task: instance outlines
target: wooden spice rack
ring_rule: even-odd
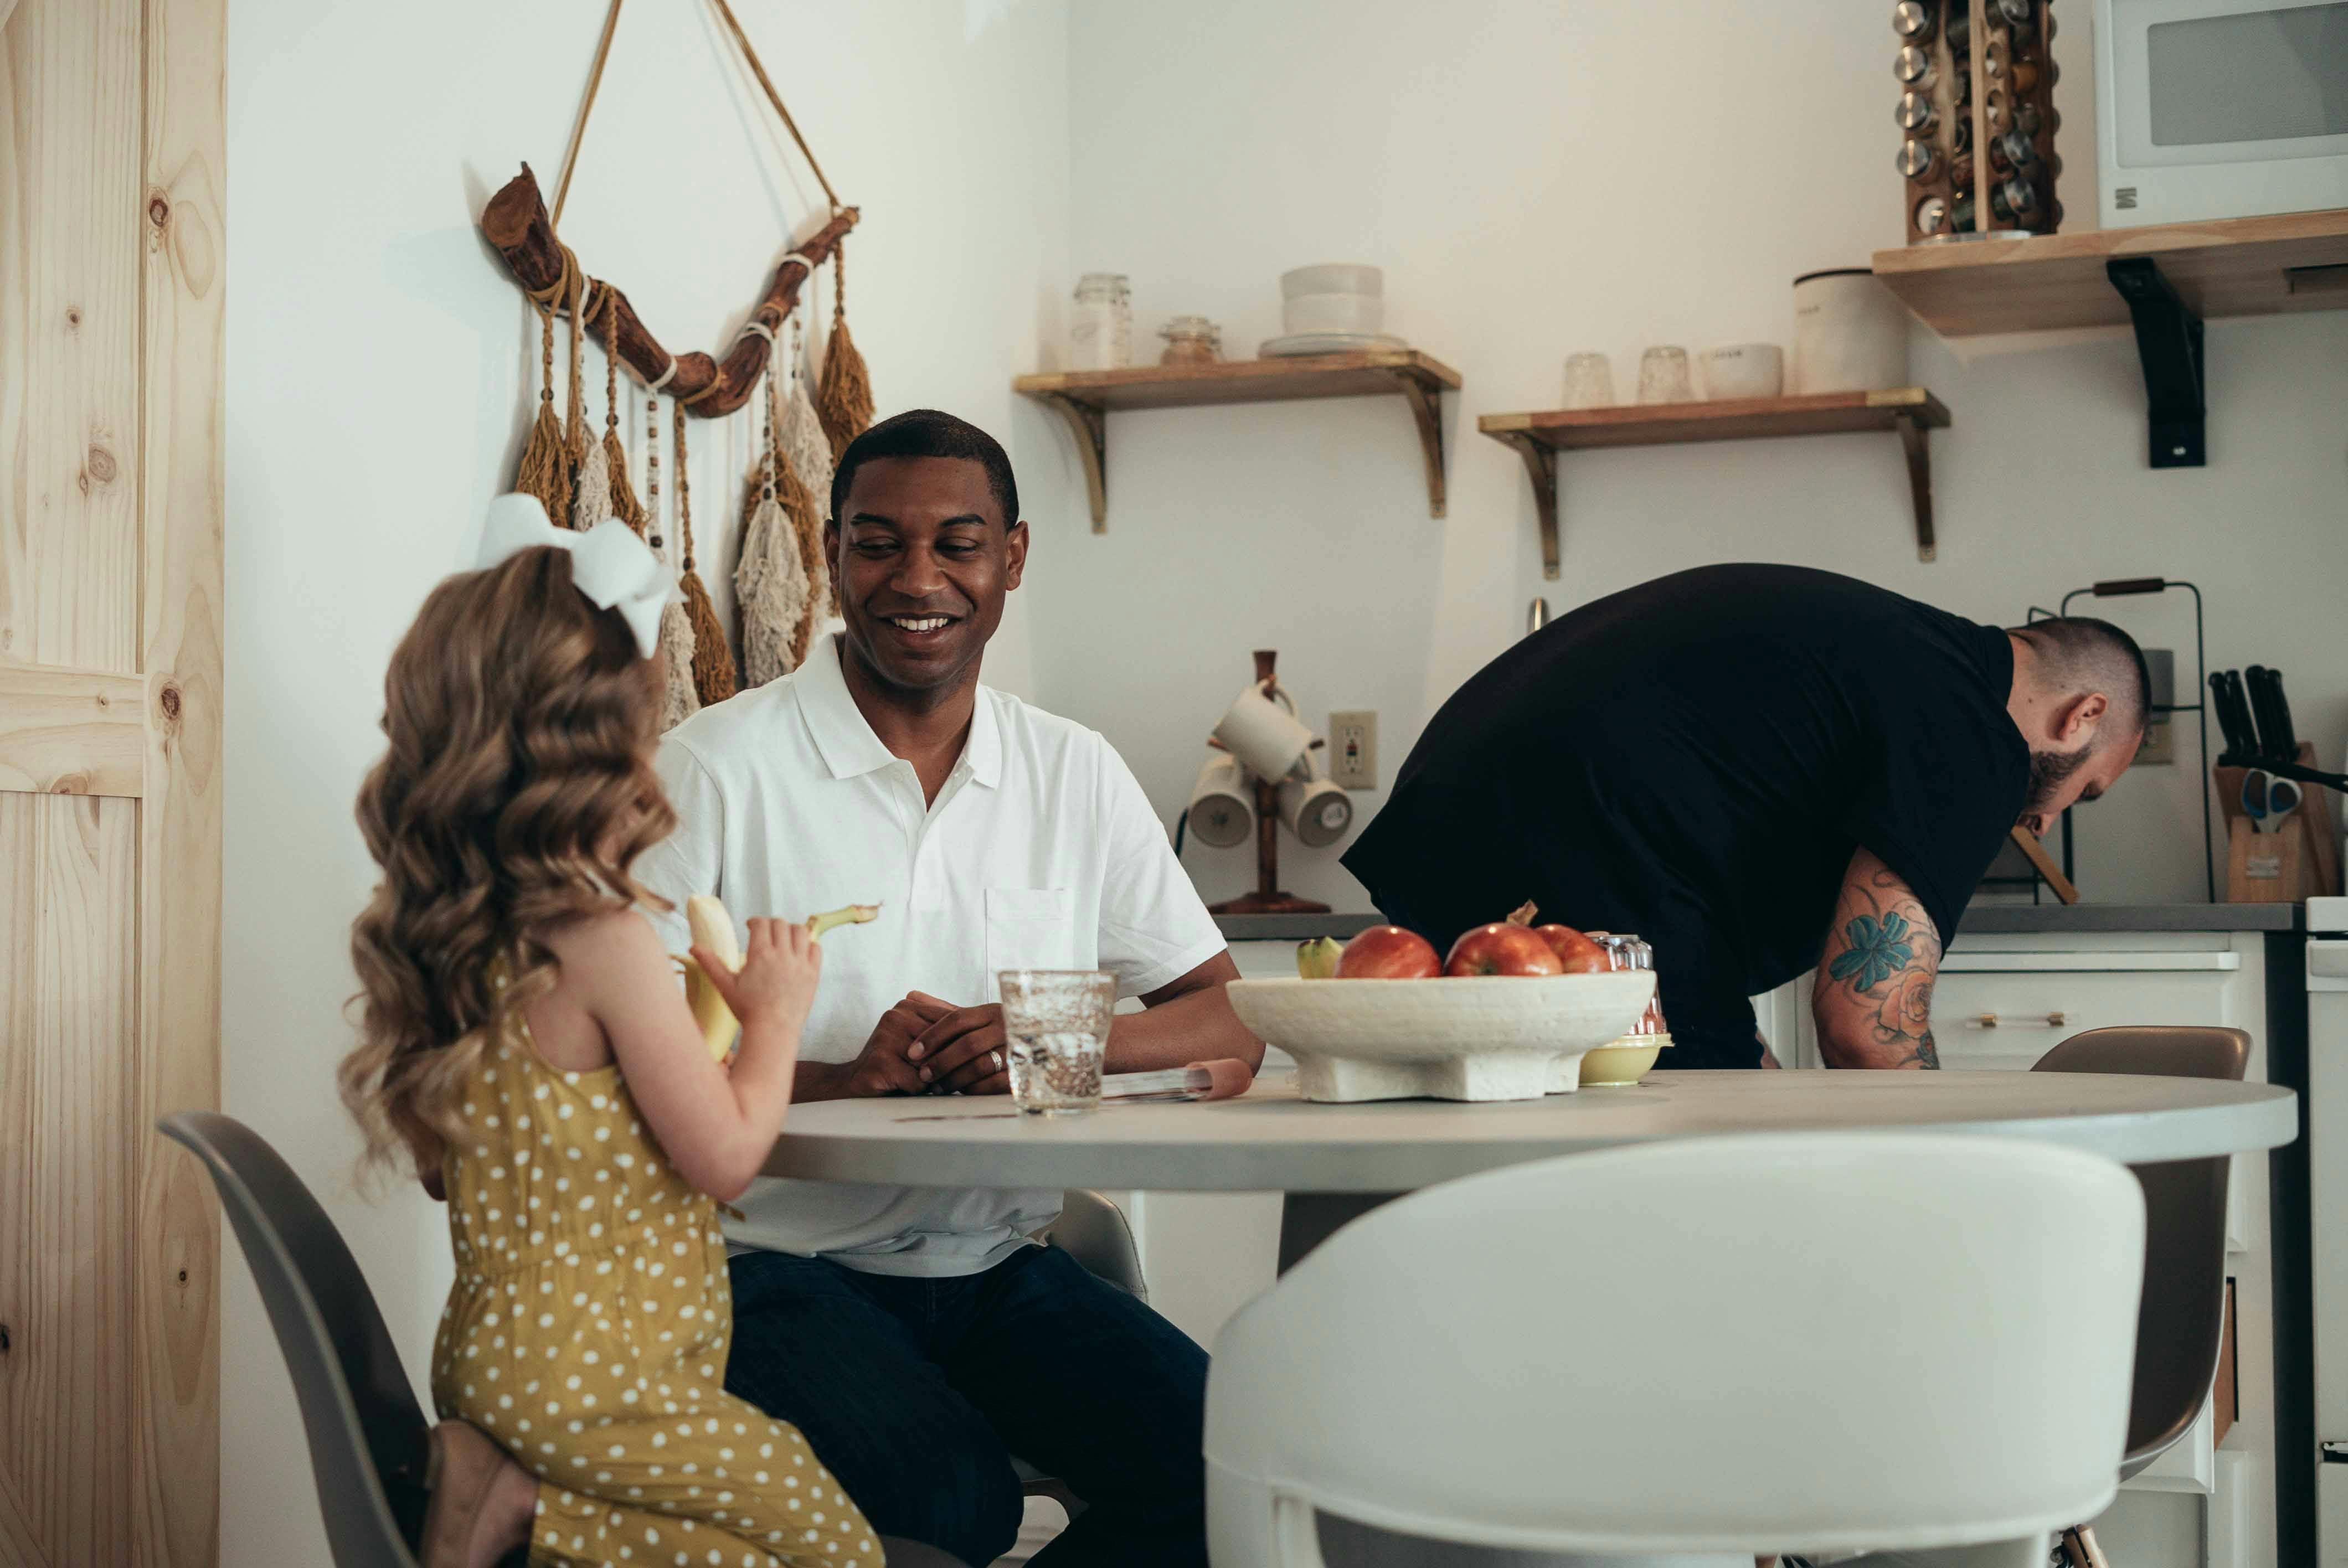
[[[1107,419],[1108,412],[1375,395],[1400,395],[1412,410],[1422,450],[1431,517],[1445,517],[1446,487],[1440,395],[1461,387],[1461,374],[1431,356],[1410,349],[1032,374],[1016,377],[1013,390],[1053,408],[1074,435],[1086,478],[1094,532],[1106,532],[1107,471]]]
[[[1729,400],[1482,415],[1480,432],[1518,452],[1529,476],[1541,530],[1544,576],[1553,580],[1561,575],[1555,456],[1561,451],[1876,431],[1899,434],[1909,466],[1919,558],[1928,562],[1936,557],[1926,431],[1950,425],[1950,411],[1926,389],[1912,387],[1864,393],[1839,393],[1768,399]]]
[[[2055,193],[2061,162],[2054,145],[2060,120],[2052,97],[2059,72],[2048,51],[2056,23],[2049,0],[1993,4],[1989,0],[1927,0],[1920,6],[1901,7],[1905,19],[1922,22],[1923,32],[1910,35],[1894,67],[1905,88],[1897,115],[1905,139],[1898,166],[1906,178],[1906,224],[1910,244],[1937,236],[2057,231],[2064,213]],[[1925,122],[1913,123],[1910,106],[1924,110]],[[1909,80],[1909,66],[1922,67],[1922,78]]]
[[[2348,309],[2348,208],[2312,212],[1887,250],[1874,253],[1873,271],[1918,317],[1945,337],[2133,324],[2147,388],[2149,463],[2156,467],[2202,466],[2205,460],[2206,380],[2202,323],[2211,319]]]

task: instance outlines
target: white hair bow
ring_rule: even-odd
[[[557,528],[549,521],[542,502],[528,493],[508,493],[490,502],[476,569],[489,569],[524,549],[546,546],[571,552],[573,585],[599,609],[617,609],[628,622],[643,657],[651,658],[658,646],[660,614],[676,587],[674,579],[649,547],[620,518],[608,518],[583,534]]]

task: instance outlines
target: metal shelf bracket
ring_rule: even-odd
[[[2204,325],[2148,257],[2112,259],[2106,262],[2106,277],[2129,308],[2147,396],[2149,466],[2155,468],[2206,466],[2206,425]]]
[[[1086,481],[1093,533],[1106,534],[1106,409],[1059,392],[1032,395],[1061,415],[1074,437]]]
[[[1894,422],[1905,454],[1910,476],[1915,534],[1920,561],[1935,561],[1937,551],[1928,444],[1928,427],[1913,415],[1901,414]]]
[[[1560,578],[1560,548],[1556,469],[1556,452],[1551,446],[1521,432],[1495,432],[1498,438],[1518,453],[1523,462],[1530,482],[1540,531],[1544,579],[1553,581]]]
[[[1447,516],[1445,454],[1441,423],[1440,388],[1406,369],[1390,372],[1392,380],[1412,411],[1422,447],[1431,518],[1440,519]]]

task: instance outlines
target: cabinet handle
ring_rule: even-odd
[[[1970,1029],[1991,1030],[2001,1028],[2060,1028],[2067,1026],[2066,1013],[2061,1010],[2052,1010],[2043,1017],[2028,1016],[2010,1020],[2003,1019],[1995,1012],[1984,1012],[1965,1020],[1965,1027]]]

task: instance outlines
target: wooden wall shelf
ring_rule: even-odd
[[[1487,415],[1478,419],[1480,432],[1517,451],[1527,467],[1540,517],[1545,578],[1558,579],[1560,567],[1555,455],[1561,451],[1875,431],[1898,433],[1908,458],[1920,559],[1933,560],[1935,548],[1926,431],[1951,424],[1950,411],[1926,389],[1910,387],[1868,393],[1840,393],[1781,398],[1633,405],[1586,410]]]
[[[1950,244],[1929,244],[1877,251],[1872,269],[1920,319],[1946,337],[2132,323],[2128,304],[2107,278],[2106,264],[2114,260],[2151,260],[2190,311],[2203,319],[2348,309],[2348,209],[2315,212]]]
[[[1873,270],[1917,316],[1945,337],[2133,324],[2147,393],[2147,464],[2154,468],[2206,465],[2206,364],[2203,323],[2209,319],[2348,309],[2348,209],[1945,245],[1928,244],[1875,252]]]
[[[1445,517],[1445,475],[1440,394],[1461,386],[1460,373],[1421,352],[1395,350],[1165,366],[1138,366],[1106,371],[1035,374],[1015,378],[1013,389],[1059,413],[1073,435],[1086,472],[1094,531],[1106,531],[1107,454],[1107,416],[1111,410],[1137,410],[1374,395],[1401,395],[1414,414],[1424,460],[1431,517]]]

